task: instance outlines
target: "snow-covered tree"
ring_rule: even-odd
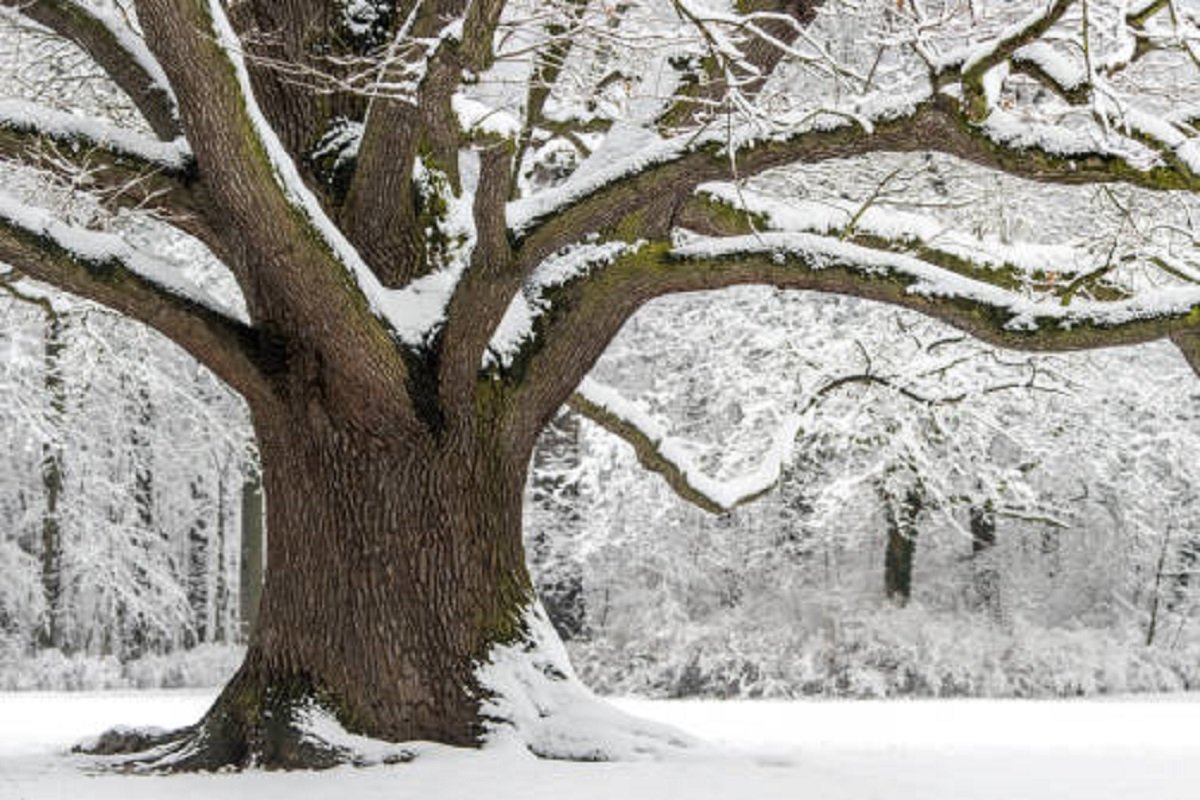
[[[650,728],[601,715],[613,737],[578,729],[580,692],[534,597],[520,538],[523,482],[535,441],[636,308],[658,295],[755,283],[852,295],[911,307],[996,344],[1037,350],[1097,347],[1169,337],[1200,360],[1195,214],[1200,167],[1196,120],[1197,9],[1188,2],[816,3],[775,0],[630,0],[336,0],[5,0],[6,40],[32,41],[15,76],[52,76],[52,82],[17,80],[0,110],[0,146],[13,181],[0,200],[0,258],[22,275],[107,306],[168,336],[247,400],[259,445],[269,531],[266,588],[245,663],[206,717],[157,756],[175,767],[328,765],[351,755],[330,737],[326,716],[363,735],[467,744],[510,726],[540,755],[592,757],[655,747]],[[967,163],[1037,184],[1099,187],[1086,230],[999,231],[894,207],[908,177],[879,169],[878,153],[937,152],[949,186]],[[743,181],[787,165],[837,162],[876,173],[876,191],[849,210]],[[715,508],[737,503],[766,486],[698,487],[613,394],[584,383],[581,399],[644,444],[645,461]],[[96,81],[63,80],[64,39],[88,56]],[[149,492],[135,443],[134,492]]]

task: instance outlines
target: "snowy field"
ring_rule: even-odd
[[[718,745],[715,752],[684,761],[604,764],[546,762],[504,748],[468,753],[431,746],[412,764],[307,774],[255,773],[161,777],[135,777],[89,774],[90,760],[63,754],[70,744],[115,723],[173,726],[196,720],[213,697],[211,690],[125,693],[0,693],[0,800],[121,800],[250,799],[462,798],[584,800],[795,798],[874,800],[1195,800],[1200,797],[1200,694],[1109,700],[1053,701],[850,701],[750,702],[620,701],[626,710],[676,725]]]

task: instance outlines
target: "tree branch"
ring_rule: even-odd
[[[733,176],[722,144],[714,142],[668,154],[659,162],[624,175],[614,168],[610,181],[583,187],[566,186],[558,191],[561,202],[541,205],[533,219],[523,223],[516,252],[517,261],[528,271],[551,253],[597,231],[629,240],[665,238],[677,213],[698,185],[705,182],[749,177],[777,167],[888,152],[939,152],[1035,182],[1066,184],[1123,183],[1151,190],[1200,190],[1200,177],[1176,163],[1139,169],[1115,155],[1095,152],[1066,155],[1048,152],[1038,147],[1011,145],[995,141],[966,118],[958,102],[942,93],[920,104],[909,116],[876,122],[870,131],[858,126],[804,132],[785,139],[768,140],[739,150],[737,158],[738,176]]]
[[[852,296],[900,306],[928,315],[995,346],[1025,351],[1066,351],[1142,343],[1170,336],[1177,342],[1192,342],[1200,328],[1200,291],[1187,295],[1188,305],[1176,299],[1174,307],[1156,307],[1154,301],[1077,302],[1071,305],[1030,302],[1009,291],[906,255],[825,237],[770,233],[713,241],[675,250],[663,242],[647,244],[617,259],[613,264],[551,290],[546,295],[548,310],[534,321],[534,336],[504,376],[514,392],[512,423],[523,437],[532,437],[569,396],[626,321],[636,310],[653,298],[672,293],[713,290],[738,285],[755,284]]]
[[[204,186],[199,182],[189,152],[180,139],[167,144],[143,140],[134,133],[81,123],[72,115],[0,101],[0,159],[33,168],[97,196],[106,208],[145,211],[205,243],[220,259],[227,256],[223,243],[210,224],[214,211]],[[98,131],[103,138],[95,140]]]
[[[17,10],[22,15],[46,27],[77,45],[90,56],[131,100],[157,136],[165,141],[180,137],[182,131],[171,94],[153,70],[154,66],[146,53],[135,52],[136,36],[132,31],[119,29],[99,15],[70,0],[0,0],[0,5]]]
[[[0,259],[25,276],[108,307],[164,334],[250,401],[268,396],[269,386],[262,369],[268,355],[256,331],[210,307],[176,293],[130,268],[129,253],[114,242],[114,236],[72,229],[28,211],[20,215],[7,208],[0,215]]]
[[[306,387],[293,386],[290,390],[311,392],[313,382],[322,387],[329,402],[354,409],[361,425],[381,427],[417,425],[407,393],[408,371],[390,329],[371,302],[379,284],[304,183],[295,164],[255,102],[244,60],[220,0],[182,4],[169,0],[138,0],[137,7],[148,41],[170,79],[200,174],[222,214],[220,232],[234,258],[229,265],[242,286],[251,318],[257,326],[315,360]]]
[[[736,480],[717,480],[710,477],[688,457],[687,453],[652,420],[612,389],[587,378],[567,402],[572,409],[627,442],[634,450],[640,464],[649,471],[660,474],[669,486],[681,499],[709,513],[720,514],[749,503],[767,493],[777,484],[798,429],[798,422],[794,419],[787,420],[776,435],[774,446],[756,470]]]

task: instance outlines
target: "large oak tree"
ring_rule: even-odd
[[[591,758],[615,754],[587,725],[621,729],[629,752],[681,743],[667,732],[591,713],[536,605],[521,545],[522,486],[540,429],[569,398],[626,319],[657,295],[751,283],[846,294],[916,308],[997,345],[1037,350],[1099,347],[1171,337],[1200,364],[1200,262],[1186,212],[1150,226],[1120,193],[1106,192],[1125,219],[1103,247],[1021,246],[876,213],[891,175],[857,212],[842,218],[748,190],[742,182],[774,169],[880,153],[934,151],[1033,182],[1130,187],[1191,212],[1200,186],[1199,108],[1184,101],[1197,87],[1200,18],[1186,2],[873,3],[819,6],[815,0],[393,0],[3,0],[8,36],[60,37],[85,53],[141,118],[125,127],[52,108],[55,92],[0,102],[0,156],[16,170],[35,170],[98,202],[90,227],[39,206],[37,193],[0,195],[0,259],[21,275],[112,308],[168,336],[247,400],[261,451],[269,533],[266,586],[246,661],[202,722],[161,742],[150,762],[188,768],[327,765],[354,755],[327,723],[377,739],[472,744],[510,730],[541,755]],[[167,257],[121,235],[120,221],[145,216],[203,244],[237,282],[245,313],[232,312],[186,283]],[[743,501],[704,489],[614,399],[583,387],[574,405],[635,441],[645,462],[707,508]]]

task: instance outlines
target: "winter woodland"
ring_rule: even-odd
[[[1200,230],[1200,7],[1194,0],[786,2],[549,0],[508,2],[0,0],[0,439],[0,689],[230,685],[204,723],[231,750],[174,752],[185,766],[326,763],[275,744],[228,708],[250,694],[264,709],[302,674],[295,714],[382,738],[472,742],[479,719],[517,730],[535,754],[576,758],[625,752],[578,743],[538,722],[573,702],[571,666],[597,693],[679,697],[1066,696],[1200,687]],[[403,686],[378,706],[354,692],[374,684]],[[410,714],[440,680],[432,722]],[[384,636],[362,620],[400,619]]]

